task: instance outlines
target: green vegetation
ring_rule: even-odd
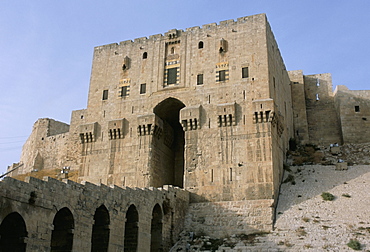
[[[351,239],[349,243],[347,243],[347,246],[355,250],[361,250],[361,244],[356,240],[355,239]]]
[[[321,195],[322,198],[326,201],[333,201],[335,198],[335,196],[328,192],[323,192]]]

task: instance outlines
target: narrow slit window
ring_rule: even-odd
[[[198,74],[197,77],[197,85],[203,85],[203,74]]]
[[[360,107],[359,106],[355,106],[355,112],[360,112]]]
[[[140,85],[140,94],[145,94],[146,92],[146,83],[144,83]]]
[[[103,90],[103,93],[102,100],[107,100],[108,98],[108,90]]]
[[[248,78],[249,76],[249,72],[248,67],[243,67],[242,70],[242,78]]]

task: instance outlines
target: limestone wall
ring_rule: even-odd
[[[243,201],[221,202],[190,203],[189,212],[186,217],[185,228],[186,232],[192,232],[197,236],[205,235],[214,238],[224,238],[232,235],[247,234],[265,232],[269,232],[272,230],[273,218],[273,200],[251,200]]]
[[[306,108],[304,78],[302,69],[295,71],[288,71],[291,82],[292,102],[293,109],[294,131],[294,135],[295,139],[299,141],[301,144],[305,144],[309,142],[309,135],[308,128],[307,113]]]
[[[66,153],[69,135],[69,125],[52,119],[44,118],[36,121],[31,134],[23,146],[20,161],[23,165],[22,167],[14,171],[11,175],[21,174],[37,170],[41,170],[45,168],[49,169],[62,168],[66,159]]]
[[[335,92],[335,103],[340,119],[340,123],[343,136],[343,143],[365,143],[370,142],[370,133],[369,129],[370,125],[370,90],[348,90],[348,88],[344,86],[337,86]]]
[[[111,187],[103,185],[94,185],[89,183],[79,184],[67,180],[62,182],[46,177],[44,181],[28,177],[27,183],[7,177],[0,184],[0,232],[12,232],[12,230],[3,230],[7,227],[4,219],[15,213],[19,214],[23,220],[27,233],[26,237],[18,239],[21,243],[25,243],[27,251],[49,251],[51,244],[53,230],[57,228],[55,220],[56,214],[62,212],[71,212],[71,217],[65,219],[66,223],[72,219],[72,225],[67,234],[72,235],[73,245],[72,251],[91,251],[93,230],[93,225],[104,220],[99,218],[96,214],[96,209],[107,209],[108,221],[104,228],[108,233],[108,251],[123,251],[125,238],[125,227],[130,228],[126,223],[131,217],[126,214],[130,207],[136,209],[138,218],[137,231],[132,228],[130,232],[137,232],[137,251],[150,251],[151,243],[151,234],[158,238],[164,251],[168,251],[177,239],[179,234],[183,227],[185,213],[188,205],[188,192],[177,188],[167,187],[156,189],[150,188],[146,189]],[[6,247],[6,233],[1,233],[0,244]],[[155,206],[159,207],[159,219],[153,215]],[[153,227],[152,218],[160,220]],[[58,234],[63,238],[65,234]]]

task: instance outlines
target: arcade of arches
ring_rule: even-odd
[[[20,214],[16,212],[12,212],[5,217],[0,226],[0,252],[13,251],[19,252],[26,251],[27,245],[25,241],[28,235],[25,221]],[[50,251],[73,251],[74,218],[72,213],[66,206],[56,213],[53,222],[53,229],[51,235]],[[105,206],[101,205],[95,212],[94,217],[94,223],[92,227],[91,244],[91,251],[97,251],[101,252],[108,251],[110,235],[109,225],[110,221],[109,212]],[[139,215],[135,205],[130,205],[126,213],[126,219],[124,231],[124,251],[129,252],[138,251],[138,242],[139,228],[138,223],[139,219]],[[163,251],[162,238],[162,220],[163,216],[162,209],[159,204],[156,204],[152,211],[150,252]]]

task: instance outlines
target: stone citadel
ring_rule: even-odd
[[[302,71],[287,71],[265,14],[260,14],[181,30],[174,29],[162,34],[96,47],[94,52],[87,108],[72,112],[70,125],[50,119],[40,119],[34,124],[33,131],[23,147],[20,163],[9,167],[10,175],[1,182],[0,248],[16,247],[23,251],[167,251],[176,243],[181,230],[203,232],[214,237],[222,237],[233,234],[247,234],[272,230],[286,155],[292,143],[321,145],[370,142],[370,91],[352,91],[344,86],[337,86],[333,93],[331,74],[304,75]],[[55,169],[60,171],[63,167],[78,174],[78,181],[28,178],[24,182],[13,179],[17,175]]]

